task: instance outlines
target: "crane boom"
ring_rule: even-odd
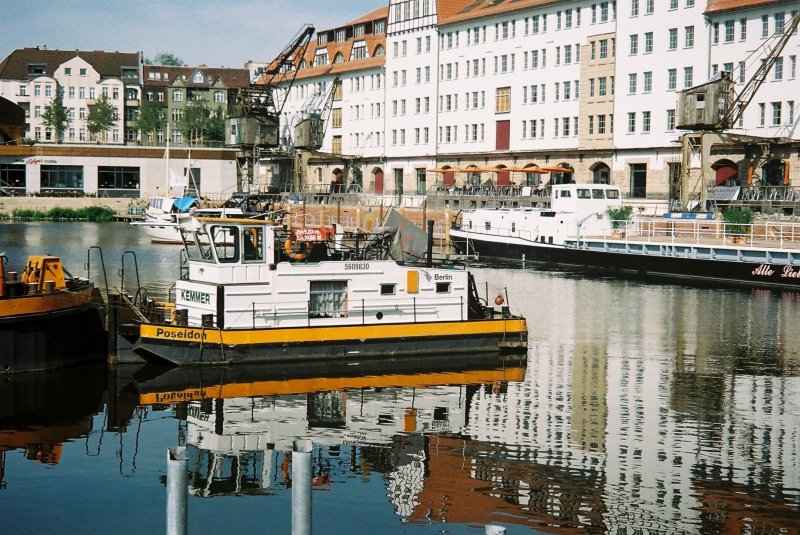
[[[800,23],[800,12],[797,12],[779,35],[777,32],[770,38],[776,41],[770,45],[768,40],[764,46],[771,46],[767,56],[761,60],[759,67],[754,74],[747,82],[719,122],[719,128],[723,130],[733,128],[739,120],[756,93],[765,80],[767,75],[774,65],[791,36],[795,31]]]

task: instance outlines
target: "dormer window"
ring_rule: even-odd
[[[354,43],[353,48],[351,54],[351,59],[359,59],[367,57],[367,50],[365,41],[361,40]]]
[[[359,24],[354,27],[354,37],[361,37],[363,36],[365,32],[365,28],[363,24]]]
[[[335,33],[335,41],[338,42],[342,42],[346,40],[346,30],[344,29],[337,29]]]
[[[204,78],[201,72],[196,72],[193,77],[192,80],[193,83],[200,84],[204,82]]]

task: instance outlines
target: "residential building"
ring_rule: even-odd
[[[16,49],[0,63],[0,95],[22,107],[26,113],[25,137],[41,142],[79,143],[100,142],[100,138],[92,139],[87,128],[89,109],[102,96],[107,97],[108,103],[116,109],[119,118],[115,125],[102,135],[102,143],[122,144],[131,139],[135,139],[136,133],[127,127],[127,121],[139,106],[143,62],[141,52],[131,53],[92,51],[80,51],[48,50],[43,47]],[[58,140],[55,132],[43,124],[42,115],[55,98],[60,96],[69,116],[69,124]]]

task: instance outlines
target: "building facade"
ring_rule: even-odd
[[[778,0],[671,0],[577,1],[523,0],[516,2],[476,1],[390,0],[387,13],[383,100],[376,93],[369,106],[383,106],[383,131],[372,134],[377,146],[359,152],[348,131],[351,116],[347,117],[344,137],[326,136],[322,151],[359,157],[365,169],[380,169],[380,176],[364,175],[364,190],[397,198],[418,195],[453,186],[503,187],[567,181],[614,183],[622,187],[628,197],[666,199],[681,168],[681,134],[677,119],[678,99],[682,90],[704,83],[724,70],[732,75],[737,95],[754,76],[762,58],[797,12],[797,3]],[[769,138],[784,138],[789,143],[763,161],[762,183],[775,185],[771,176],[794,177],[800,170],[798,158],[797,61],[800,39],[794,32],[731,133]],[[753,161],[745,145],[714,146],[712,167],[716,184],[753,180],[744,171]],[[341,164],[312,159],[311,171],[326,176]],[[311,69],[301,71],[303,84],[326,80]],[[342,98],[359,100],[356,87],[344,83]],[[344,115],[332,114],[327,129],[334,132]],[[551,169],[550,173],[513,171]],[[361,76],[360,70],[351,70],[349,76]]]

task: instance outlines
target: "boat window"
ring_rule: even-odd
[[[381,295],[395,295],[396,293],[396,284],[381,284],[380,287],[380,291]]]
[[[516,232],[516,222],[512,222],[511,225],[511,233]]]
[[[568,190],[562,190],[560,193],[560,197],[571,197],[571,192]]]
[[[216,251],[219,262],[224,263],[231,263],[239,261],[239,238],[238,227],[232,226],[215,226],[211,227],[212,240]]]
[[[581,199],[587,199],[591,197],[589,189],[580,188],[582,189],[577,189],[577,197]]]
[[[243,229],[243,241],[244,247],[243,260],[246,262],[257,262],[263,260],[264,229],[257,227],[248,227]]]
[[[347,317],[346,305],[347,301],[347,281],[310,281],[309,317],[314,318],[324,318]]]
[[[439,294],[446,293],[450,293],[451,286],[451,282],[437,282],[436,285],[436,293]]]
[[[606,194],[607,198],[611,199],[615,199],[619,198],[619,191],[615,189],[608,189],[610,190],[606,190]]]
[[[491,222],[489,221],[485,221],[484,226],[485,224],[485,229],[486,231],[490,231],[491,229]]]
[[[604,197],[604,191],[601,189],[593,189],[592,192],[592,198],[597,199],[603,199]]]
[[[213,260],[211,241],[208,235],[203,229],[197,230],[192,230],[181,228],[180,230],[182,235],[188,260],[193,261],[197,261],[212,262]]]

